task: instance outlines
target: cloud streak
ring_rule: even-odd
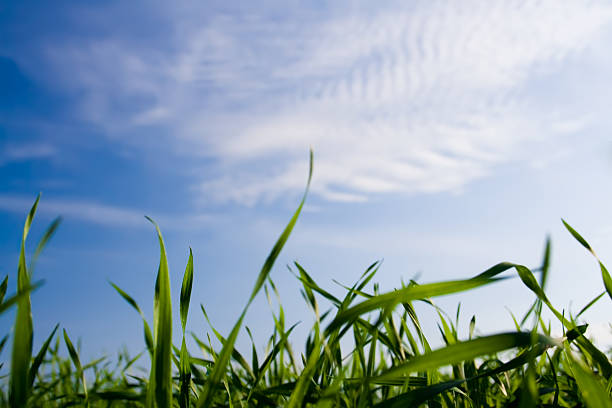
[[[57,150],[51,143],[23,143],[17,144],[13,143],[2,146],[2,151],[0,151],[0,166],[9,163],[40,159],[46,159],[54,156],[57,154]]]
[[[166,9],[161,4],[153,12],[163,17],[164,30],[173,34],[156,48],[137,40],[137,36],[114,37],[111,33],[81,40],[72,39],[45,45],[45,57],[60,85],[80,94],[81,114],[113,135],[118,143],[131,143],[146,129],[162,129],[166,137],[146,140],[150,143],[168,143],[176,154],[207,158],[206,175],[191,181],[197,195],[216,202],[231,201],[249,205],[303,188],[308,146],[313,146],[317,155],[314,193],[334,201],[363,201],[376,194],[459,191],[474,180],[490,175],[499,164],[533,160],[536,151],[517,159],[516,152],[527,144],[550,144],[560,133],[585,127],[584,117],[569,117],[566,124],[546,125],[547,118],[559,114],[560,107],[547,108],[531,103],[525,89],[526,83],[544,78],[596,42],[612,20],[612,6],[604,2],[515,1],[494,3],[476,0],[458,3],[432,1],[367,10],[355,6],[342,11],[307,8],[284,9],[279,17],[268,10],[242,9],[229,12],[192,3],[176,9]]]
[[[43,199],[41,204],[38,208],[38,212],[51,216],[61,216],[69,220],[76,220],[105,226],[135,228],[148,227],[148,223],[144,217],[144,211],[108,205],[89,201],[57,199]],[[184,216],[157,214],[150,214],[163,228],[183,230],[201,227],[210,223],[212,219],[209,215],[204,214]],[[15,195],[0,195],[0,211],[26,215],[33,203],[33,199]]]

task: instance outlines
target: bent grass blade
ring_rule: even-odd
[[[610,298],[612,299],[612,278],[610,274],[593,249],[587,241],[573,228],[564,220],[562,218],[562,222],[566,228],[576,240],[592,254],[598,262],[600,269],[604,286]]]

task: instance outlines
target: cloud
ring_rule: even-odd
[[[42,199],[37,211],[50,216],[61,216],[69,220],[75,220],[107,226],[132,228],[149,226],[144,217],[144,211],[107,205],[90,201],[47,199]],[[209,215],[201,214],[182,216],[159,214],[149,214],[163,229],[177,229],[181,230],[201,227],[210,223],[212,219]],[[34,201],[32,197],[26,197],[15,195],[0,195],[0,211],[26,215]]]
[[[8,144],[2,147],[2,151],[0,153],[0,166],[7,163],[37,159],[42,159],[49,158],[57,154],[57,149],[51,144],[43,142],[34,143]]]
[[[402,2],[375,10],[352,6],[326,10],[303,6],[224,9],[192,2],[174,9],[159,5],[150,12],[158,16],[156,29],[170,34],[155,44],[144,42],[136,35],[105,34],[45,43],[45,64],[52,69],[54,82],[78,95],[81,116],[105,129],[119,143],[139,143],[145,130],[155,128],[170,136],[146,139],[148,143],[167,144],[175,154],[207,158],[206,174],[191,181],[197,195],[213,201],[253,204],[263,200],[273,200],[305,185],[307,147],[314,146],[316,158],[315,194],[335,201],[362,201],[375,194],[459,191],[472,181],[490,175],[501,163],[534,161],[535,152],[524,153],[526,144],[550,145],[561,133],[578,131],[588,124],[583,117],[566,117],[563,126],[548,126],[547,119],[560,116],[561,104],[548,108],[531,102],[526,84],[537,84],[568,61],[581,58],[581,53],[599,39],[612,20],[612,6],[605,2],[527,1],[493,2],[478,0],[452,3],[440,1],[416,2],[409,6]]]

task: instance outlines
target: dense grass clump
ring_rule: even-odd
[[[167,261],[162,233],[155,223],[160,249],[160,262],[155,288],[153,325],[147,322],[139,305],[116,284],[110,283],[119,294],[142,318],[146,351],[133,357],[122,351],[113,362],[103,358],[83,364],[67,332],[56,326],[38,351],[32,348],[33,324],[29,297],[41,284],[32,281],[32,271],[38,256],[59,225],[59,220],[53,222],[39,243],[29,265],[25,261],[25,243],[38,203],[37,199],[26,220],[18,264],[17,293],[6,298],[8,276],[0,283],[0,314],[16,306],[9,371],[0,388],[0,405],[14,407],[86,406],[91,407],[330,407],[533,407],[537,406],[564,407],[586,406],[595,408],[611,406],[612,366],[607,356],[584,336],[586,325],[576,323],[581,314],[607,293],[612,298],[612,278],[589,244],[570,225],[564,224],[576,240],[594,255],[600,267],[605,290],[575,316],[566,316],[553,306],[544,291],[549,267],[550,246],[547,242],[541,267],[533,271],[523,265],[502,262],[468,279],[421,284],[412,281],[398,289],[383,294],[371,284],[380,265],[373,263],[346,292],[343,297],[336,297],[316,283],[302,266],[295,262],[291,268],[302,286],[302,295],[316,318],[301,352],[295,352],[289,339],[295,325],[287,327],[282,304],[273,315],[275,326],[269,337],[265,354],[260,355],[253,343],[250,362],[234,346],[250,304],[263,288],[267,296],[278,294],[269,274],[297,220],[305,201],[306,192],[297,210],[273,247],[256,279],[252,292],[230,333],[225,335],[211,327],[212,334],[222,344],[221,348],[214,348],[210,338],[193,337],[200,350],[188,350],[185,340],[194,271],[191,250],[187,263],[179,300],[182,340],[180,347],[172,344],[172,301]],[[516,331],[474,338],[475,317],[470,322],[469,338],[458,338],[458,319],[451,319],[432,302],[434,297],[467,291],[498,281],[515,274],[535,296],[534,303],[522,320],[516,320]],[[415,302],[423,302],[436,310],[444,346],[433,350],[423,331],[414,306]],[[554,338],[540,315],[545,306],[564,327],[564,336]],[[150,358],[150,373],[139,376],[131,374],[130,368],[140,359]],[[319,302],[322,298],[331,308],[321,313]],[[0,341],[0,352],[10,338],[7,333]],[[203,316],[209,320],[202,305]]]

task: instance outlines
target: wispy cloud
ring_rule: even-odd
[[[44,159],[57,155],[57,149],[51,144],[43,142],[36,143],[32,142],[30,143],[25,143],[17,144],[13,143],[4,145],[0,151],[0,166],[4,164],[12,162],[39,159]]]
[[[80,94],[81,113],[125,143],[142,129],[157,127],[172,135],[158,143],[169,143],[176,153],[204,157],[213,162],[203,177],[191,181],[199,195],[219,201],[234,201],[247,204],[273,199],[304,184],[307,148],[312,145],[317,153],[315,193],[331,200],[362,201],[372,194],[457,191],[473,180],[489,175],[498,164],[533,160],[528,154],[519,158],[514,155],[526,143],[550,143],[559,133],[581,130],[586,124],[583,118],[567,118],[566,124],[547,125],[547,118],[559,116],[559,107],[547,108],[531,103],[523,87],[581,54],[612,21],[612,6],[606,2],[525,1],[495,2],[477,0],[466,2],[416,1],[409,7],[402,2],[376,10],[350,7],[341,11],[302,7],[278,12],[257,8],[228,12],[195,2],[175,9],[155,9],[164,32],[172,33],[160,44],[142,43],[137,37],[105,35],[45,44],[46,62],[54,70],[53,81]]]
[[[38,208],[38,212],[52,216],[61,216],[70,220],[75,220],[107,226],[135,228],[145,227],[149,225],[144,217],[145,212],[140,210],[107,205],[100,203],[88,201],[59,199],[45,199]],[[188,229],[201,227],[210,223],[213,217],[205,214],[194,214],[187,216],[182,216],[162,214],[148,214],[165,229]],[[33,198],[15,195],[0,195],[0,211],[8,212],[26,215],[33,203]]]

